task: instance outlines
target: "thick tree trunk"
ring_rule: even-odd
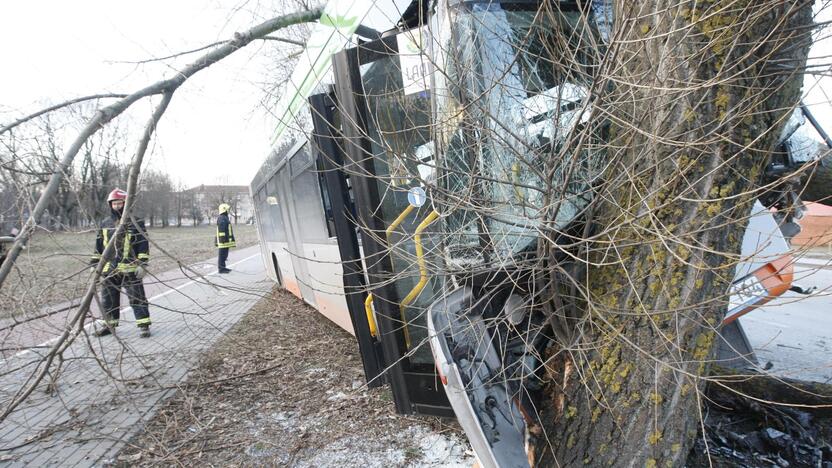
[[[756,186],[785,116],[799,100],[803,66],[808,49],[811,2],[760,1],[621,1],[616,2],[616,20],[620,33],[609,47],[612,58],[599,76],[611,78],[610,92],[597,101],[611,121],[605,178],[595,198],[595,235],[586,242],[589,265],[584,277],[585,316],[577,324],[574,341],[551,349],[548,369],[551,378],[542,416],[546,438],[538,455],[543,466],[682,466],[699,425],[699,394],[725,306],[725,293],[731,281],[746,219],[754,199],[748,191]]]
[[[799,194],[802,200],[822,203],[828,205],[832,205],[832,156],[826,156],[822,159],[822,163],[814,166],[809,172],[804,190]]]

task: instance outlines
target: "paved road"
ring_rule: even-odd
[[[762,366],[769,361],[774,365],[769,372],[781,376],[828,383],[832,382],[832,259],[805,258],[799,260],[795,268],[795,282],[803,286],[817,286],[818,290],[809,297],[789,292],[760,309],[739,318]]]
[[[64,352],[64,361],[51,389],[43,382],[25,403],[0,424],[0,462],[15,466],[32,465],[89,466],[100,465],[115,457],[127,441],[154,413],[159,402],[174,392],[176,384],[182,382],[201,352],[209,347],[244,315],[249,309],[271,286],[265,274],[258,246],[233,251],[230,263],[235,272],[228,275],[216,275],[215,268],[207,276],[212,284],[188,279],[178,271],[166,273],[159,278],[171,278],[173,282],[149,287],[153,337],[140,339],[129,309],[122,311],[122,322],[116,337],[80,338]],[[37,366],[39,355],[48,350],[48,341],[41,346],[19,351],[3,363],[0,384],[0,404],[4,408]],[[18,331],[20,340],[31,340]],[[40,327],[50,330],[55,335],[55,327]]]

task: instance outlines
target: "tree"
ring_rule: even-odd
[[[553,150],[541,167],[519,156],[518,160],[532,172],[544,173],[543,219],[533,270],[548,280],[537,304],[548,312],[556,340],[544,359],[550,380],[541,419],[547,442],[538,445],[541,462],[553,465],[610,465],[624,459],[632,465],[682,465],[698,422],[696,410],[740,242],[740,234],[754,198],[763,187],[764,167],[788,112],[797,104],[807,49],[811,4],[778,1],[630,2],[620,0],[615,3],[616,25],[608,45],[579,37],[580,51],[565,39],[563,63],[549,64],[590,78],[591,117],[609,123],[609,138],[603,140],[604,168],[593,188],[586,231],[571,238],[577,261],[564,267],[551,260],[562,247],[551,241],[564,198],[561,190],[571,182],[562,158],[595,143],[600,125],[577,126],[564,149]],[[220,44],[174,76],[127,95],[106,96],[117,101],[97,111],[61,159],[54,158],[51,177],[0,272],[0,288],[37,220],[49,207],[77,153],[104,126],[140,99],[157,97],[156,109],[147,123],[126,176],[129,200],[124,219],[133,215],[143,157],[157,125],[178,89],[189,77],[253,41],[285,26],[317,19],[319,9],[275,18]],[[445,193],[446,208],[466,202],[486,223],[503,214],[486,194],[504,182],[486,177],[493,168],[470,165],[459,171],[473,181],[463,191]],[[45,355],[45,363],[31,381],[16,394],[0,416],[0,421],[28,397],[50,369],[51,363],[79,333],[95,290],[95,277],[65,332]],[[189,209],[196,225],[201,216],[194,193],[178,191],[177,218]],[[486,133],[481,120],[463,120],[460,142]],[[522,180],[512,180],[510,197],[527,206]],[[517,142],[518,137],[500,129],[501,144]],[[597,62],[590,68],[577,56],[590,53]],[[561,268],[572,269],[565,280],[559,273]],[[0,134],[10,131],[15,124],[0,128]],[[484,114],[499,126],[498,116]],[[101,262],[113,253],[110,245]]]
[[[126,179],[125,148],[127,137],[121,125],[116,123],[103,129],[84,143],[79,160],[70,166],[62,176],[62,181],[56,194],[47,206],[48,214],[38,221],[44,227],[50,229],[61,229],[81,226],[96,222],[110,214],[106,207],[106,196],[112,188],[123,184]],[[85,106],[77,104],[75,109],[60,109],[34,117],[27,125],[15,128],[3,142],[5,146],[3,153],[4,180],[9,190],[17,195],[18,201],[4,204],[7,210],[15,210],[21,214],[27,207],[34,205],[55,169],[62,143],[76,128],[77,122],[95,112]]]
[[[707,373],[741,241],[744,223],[763,184],[764,169],[788,113],[798,104],[811,27],[811,2],[754,1],[672,2],[659,0],[642,2],[615,1],[616,31],[599,77],[609,77],[611,92],[597,96],[611,123],[606,166],[593,209],[597,231],[582,241],[582,256],[588,259],[578,276],[579,313],[558,320],[567,339],[551,350],[549,395],[542,420],[551,445],[544,444],[540,453],[544,464],[611,466],[626,460],[629,466],[683,466],[700,422],[700,395]]]
[[[139,209],[145,218],[148,226],[156,226],[158,223],[162,227],[168,227],[171,210],[171,206],[174,202],[173,185],[170,176],[158,170],[147,170],[143,172],[142,183],[142,190],[138,199]]]
[[[48,182],[11,247],[0,269],[0,288],[2,288],[24,246],[34,232],[39,218],[46,212],[51,201],[63,182],[66,171],[72,166],[79,151],[91,137],[138,101],[154,97],[158,98],[152,114],[146,123],[130,164],[127,180],[127,199],[121,222],[114,236],[120,236],[127,225],[124,221],[134,217],[133,212],[136,200],[138,182],[144,156],[157,125],[167,109],[177,89],[192,76],[254,41],[266,38],[269,34],[292,25],[315,21],[321,17],[321,8],[313,8],[308,10],[284,15],[269,19],[244,32],[236,33],[232,39],[213,44],[198,50],[211,49],[189,65],[178,71],[170,78],[159,81],[128,95],[107,95],[116,100],[112,104],[98,109],[72,141],[63,155],[56,163]],[[113,256],[115,243],[111,242],[106,247],[77,309],[72,313],[62,334],[45,354],[40,365],[26,384],[17,390],[0,414],[0,422],[4,419],[32,394],[37,386],[49,372],[56,359],[60,362],[63,352],[83,331],[84,321],[95,293],[96,285],[106,263]],[[71,100],[17,120],[0,128],[0,136],[39,115],[80,102],[98,99],[102,95],[95,95]]]

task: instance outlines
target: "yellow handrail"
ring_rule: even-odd
[[[386,230],[386,240],[389,248],[390,246],[390,239],[394,231],[406,218],[414,209],[413,205],[409,204],[388,227]],[[372,300],[372,293],[370,293],[365,301],[365,312],[367,313],[369,322],[371,314],[370,304]],[[406,342],[409,343],[409,333],[405,327],[405,334]],[[376,336],[373,332],[374,322],[370,325],[371,329],[371,335]]]
[[[403,222],[410,212],[414,209],[413,205],[408,204],[408,205],[400,214],[390,225],[386,230],[386,238],[389,246],[391,236],[394,230]]]
[[[402,301],[400,304],[400,312],[404,330],[406,346],[409,350],[411,346],[410,334],[407,325],[407,319],[405,315],[405,310],[408,305],[415,300],[424,288],[427,282],[427,269],[425,265],[423,248],[421,241],[421,233],[439,216],[438,212],[434,210],[419,224],[414,233],[414,241],[416,249],[416,255],[419,268],[420,278],[418,282]]]
[[[365,311],[370,331],[371,336],[375,337],[377,333],[377,329],[372,310],[373,294],[369,293],[366,298],[364,302]]]

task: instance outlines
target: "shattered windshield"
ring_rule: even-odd
[[[507,261],[515,254],[536,245],[541,222],[548,218],[553,229],[561,229],[568,225],[588,202],[591,152],[579,148],[577,134],[586,122],[590,110],[584,103],[587,96],[589,79],[585,70],[576,68],[575,63],[589,62],[574,45],[588,29],[579,12],[520,10],[502,6],[498,3],[466,3],[447,8],[445,17],[441,18],[437,60],[445,72],[435,74],[437,152],[440,168],[439,191],[447,208],[448,248],[455,261]]]

